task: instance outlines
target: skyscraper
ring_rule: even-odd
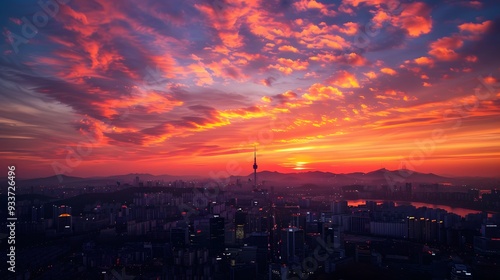
[[[242,241],[245,237],[245,230],[244,230],[246,222],[246,213],[245,213],[240,210],[238,210],[235,214],[235,221],[236,229],[235,227],[236,235],[236,239],[238,242]]]
[[[283,228],[281,232],[282,247],[281,251],[282,261],[285,262],[301,261],[304,256],[304,231],[295,227],[290,227],[288,228]]]
[[[219,254],[223,252],[224,251],[225,233],[224,218],[223,218],[218,215],[214,215],[210,220],[209,224],[210,230],[210,243],[209,241],[210,249],[210,253],[213,254]]]

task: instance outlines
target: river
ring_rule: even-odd
[[[443,209],[450,213],[454,213],[463,217],[464,217],[468,214],[480,213],[482,211],[463,208],[455,207],[444,205],[435,204],[419,202],[396,201],[394,201],[396,206],[405,205],[411,205],[417,207],[417,208],[424,207],[436,209]],[[367,199],[359,199],[357,200],[348,200],[348,206],[355,206],[362,205],[366,204]],[[384,200],[368,200],[369,201],[375,201],[378,203],[384,202]]]

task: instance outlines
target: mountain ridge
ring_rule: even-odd
[[[327,171],[310,171],[283,173],[282,172],[265,170],[257,172],[257,176],[259,184],[271,185],[298,184],[310,183],[324,185],[333,185],[368,184],[378,185],[398,183],[414,183],[427,184],[444,183],[458,185],[463,185],[479,183],[490,186],[496,184],[500,184],[500,178],[478,177],[447,177],[431,173],[423,173],[406,169],[387,170],[386,167],[368,172],[335,173]],[[133,184],[137,176],[141,182],[152,181],[162,181],[189,180],[193,181],[204,182],[211,179],[207,177],[197,176],[188,176],[164,174],[160,175],[155,175],[147,173],[130,173],[119,175],[88,177],[78,177],[63,175],[57,175],[46,177],[30,179],[17,179],[18,185],[44,185],[73,186],[96,185]],[[226,178],[231,183],[236,183],[238,179],[242,182],[249,184],[253,179],[253,172],[246,175],[233,175]]]

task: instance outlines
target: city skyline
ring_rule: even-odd
[[[46,177],[61,173],[70,176],[86,177],[136,173],[207,176],[212,173],[245,176],[252,173],[253,151],[257,148],[259,169],[289,173],[315,170],[336,173],[367,172],[384,168],[394,170],[403,168],[446,176],[474,176],[497,177],[500,160],[500,61],[497,51],[500,24],[498,3],[475,1],[459,1],[443,4],[426,1],[328,1],[189,1],[178,3],[83,1],[73,1],[48,5],[7,3],[0,13],[0,24],[3,28],[0,92],[1,161],[15,166],[20,178]]]

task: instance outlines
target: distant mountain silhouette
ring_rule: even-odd
[[[288,173],[282,173],[274,171],[264,171],[258,172],[257,179],[259,185],[264,187],[273,186],[279,187],[290,186],[300,186],[308,184],[312,184],[320,186],[341,186],[357,184],[364,185],[386,185],[396,183],[431,184],[440,183],[450,183],[454,185],[469,185],[481,187],[498,187],[500,184],[500,178],[472,177],[446,177],[430,173],[422,173],[415,171],[405,169],[395,170],[390,170],[383,168],[369,172],[336,173],[320,171],[311,171]],[[211,179],[197,176],[154,175],[145,173],[131,173],[129,174],[108,176],[104,177],[94,177],[84,178],[61,175],[42,178],[23,180],[18,180],[17,184],[21,186],[61,186],[72,187],[106,185],[115,185],[118,181],[122,184],[133,184],[137,176],[141,182],[154,181],[159,181],[168,182],[178,180],[195,180],[201,182],[208,181]],[[230,176],[229,182],[237,184],[238,178],[241,185],[253,186],[253,172],[245,176]]]
[[[307,184],[313,184],[321,186],[338,186],[353,185],[357,184],[362,185],[385,185],[411,183],[416,185],[423,184],[449,183],[455,185],[463,185],[465,184],[486,187],[498,186],[500,182],[498,178],[471,177],[463,178],[458,178],[441,176],[431,173],[423,173],[406,169],[390,170],[383,168],[369,172],[337,173],[318,171],[311,171],[295,173],[285,173],[266,171],[258,172],[257,176],[259,185],[268,186],[299,186]],[[253,173],[246,176],[232,176],[231,180],[239,179],[243,182],[253,178]]]
[[[66,184],[70,184],[87,180],[87,178],[76,177],[63,175],[56,175],[48,177],[31,179],[23,180],[18,180],[16,181],[16,185],[25,186],[32,186],[36,185],[49,186],[59,185],[63,182]]]
[[[192,180],[202,178],[197,176],[184,176],[162,175],[155,175],[144,173],[129,173],[131,174],[96,177],[86,177],[88,178],[75,177],[64,175],[56,175],[48,177],[31,179],[21,180],[16,181],[17,185],[26,187],[33,186],[64,186],[68,187],[91,186],[116,185],[118,181],[122,184],[133,184],[137,176],[145,185],[147,181],[161,181],[168,182],[178,180]]]

